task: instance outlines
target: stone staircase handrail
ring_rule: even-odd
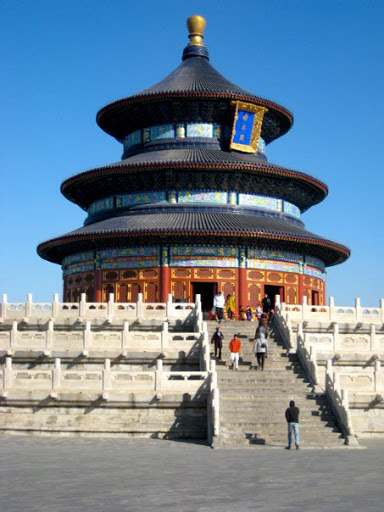
[[[276,300],[275,307],[274,327],[275,327],[280,337],[284,343],[286,349],[288,353],[296,348],[295,346],[294,339],[295,336],[293,331],[289,313],[283,312],[284,302],[282,305],[279,300]]]
[[[214,445],[214,440],[219,438],[220,434],[220,394],[218,384],[216,366],[216,361],[211,359],[210,370],[210,389],[208,407],[208,440],[211,445]]]
[[[340,381],[338,372],[333,370],[332,361],[328,359],[327,363],[326,376],[326,393],[330,400],[333,409],[339,420],[339,422],[346,440],[346,444],[357,444],[357,440],[352,426],[351,413],[349,407],[348,391],[346,389],[342,389],[340,385]]]
[[[298,324],[297,341],[297,353],[300,360],[308,375],[312,385],[316,392],[323,392],[323,389],[319,386],[318,369],[316,357],[316,352],[315,347],[308,345],[305,341],[305,337],[303,333],[303,328],[302,324]]]

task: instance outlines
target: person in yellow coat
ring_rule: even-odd
[[[235,298],[232,294],[228,294],[226,298],[225,305],[225,309],[227,314],[228,320],[232,320],[235,313],[235,309],[236,305],[235,302]]]

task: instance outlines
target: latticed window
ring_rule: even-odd
[[[290,304],[296,304],[297,302],[297,289],[294,287],[287,287],[286,291],[287,303]]]
[[[127,270],[122,272],[122,279],[136,279],[137,277],[137,271],[135,270]]]
[[[182,268],[178,269],[174,269],[173,276],[179,278],[186,278],[190,277],[190,270],[185,268]]]
[[[248,278],[250,279],[259,280],[263,280],[264,276],[261,272],[255,271],[250,271],[248,274]]]
[[[93,302],[94,300],[94,288],[95,287],[91,286],[87,288],[86,293],[86,298],[87,302]]]
[[[268,280],[272,282],[278,282],[282,280],[282,278],[280,274],[276,273],[269,273],[268,276]]]
[[[82,281],[82,276],[76,276],[75,281],[77,284],[81,283]]]
[[[311,285],[311,278],[306,276],[303,281],[305,285]]]
[[[234,294],[235,290],[235,284],[233,283],[224,283],[222,286],[222,290],[224,294],[225,298],[228,294]]]
[[[222,269],[218,271],[218,277],[227,279],[229,278],[233,278],[234,276],[234,272],[235,271],[226,269]]]
[[[137,302],[138,298],[138,294],[139,294],[141,290],[140,285],[139,283],[133,283],[131,286],[131,293],[130,302]]]
[[[121,284],[119,288],[119,292],[118,301],[121,302],[128,302],[128,285],[124,284]]]
[[[143,278],[145,279],[156,278],[157,276],[157,272],[158,271],[150,269],[152,270],[146,270],[142,272]]]
[[[118,273],[114,271],[110,272],[106,272],[105,275],[106,280],[113,281],[118,279]]]
[[[213,271],[209,269],[198,269],[196,272],[196,276],[199,278],[206,279],[213,277]]]
[[[260,286],[255,284],[251,284],[249,287],[250,305],[253,306],[253,307],[258,305],[260,301]]]
[[[89,283],[94,281],[94,275],[92,274],[87,274],[84,279],[85,281],[85,282]]]
[[[147,302],[156,302],[157,300],[157,284],[155,283],[147,283],[146,287],[147,291]]]
[[[292,283],[292,284],[297,282],[297,276],[296,276],[292,274],[289,274],[285,276],[285,281],[288,283]]]
[[[175,282],[173,285],[173,295],[175,300],[179,300],[182,301],[185,299],[185,295],[186,285],[184,282]]]

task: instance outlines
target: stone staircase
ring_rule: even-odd
[[[327,397],[323,394],[315,394],[295,353],[287,356],[284,348],[279,340],[275,338],[273,326],[269,328],[269,349],[263,372],[256,370],[256,359],[252,351],[254,334],[257,326],[257,322],[226,322],[221,325],[224,338],[222,360],[217,362],[218,385],[220,392],[220,436],[215,446],[241,446],[264,445],[282,447],[287,445],[287,425],[285,419],[285,412],[290,400],[294,400],[300,409],[300,443],[302,447],[336,447],[344,444],[344,440],[328,402]],[[237,332],[242,342],[241,356],[239,370],[235,371],[229,368],[229,354],[228,343]],[[210,338],[218,324],[214,322],[207,322]]]

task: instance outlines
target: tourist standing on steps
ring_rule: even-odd
[[[261,325],[258,326],[255,333],[255,341],[254,345],[253,350],[257,359],[257,363],[256,370],[260,369],[262,372],[264,369],[265,358],[267,357],[268,346],[268,342],[267,337],[268,337],[267,324],[267,319],[262,317],[261,321]]]
[[[227,314],[228,320],[232,320],[235,312],[235,298],[232,294],[228,294],[225,301],[225,306]]]
[[[239,359],[239,355],[241,347],[241,342],[237,334],[234,334],[234,338],[230,341],[229,345],[230,353],[230,362],[234,370],[238,370]]]
[[[225,299],[223,294],[220,290],[214,297],[213,307],[215,308],[216,313],[218,321],[219,325],[223,319],[224,315],[224,311]]]
[[[263,297],[262,304],[263,312],[268,314],[268,316],[271,309],[271,301],[267,294],[265,294],[264,299]]]
[[[296,449],[299,449],[300,438],[299,437],[299,408],[295,406],[295,401],[291,400],[290,403],[290,407],[286,410],[285,414],[288,425],[288,445],[285,449],[291,449],[292,443],[292,431],[293,429],[295,439],[295,443]]]
[[[216,358],[218,353],[218,358],[221,362],[222,348],[222,341],[224,338],[224,336],[220,329],[220,327],[217,327],[215,332],[212,337],[211,342],[212,343],[214,343],[214,357]]]

